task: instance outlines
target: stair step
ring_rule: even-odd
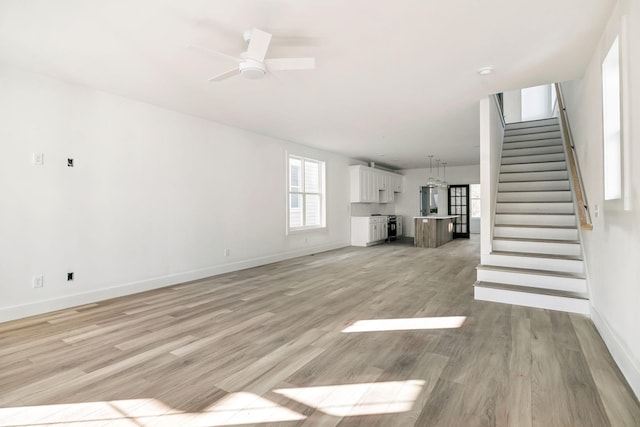
[[[552,146],[562,146],[563,143],[561,138],[549,138],[551,139],[537,140],[525,141],[507,142],[503,142],[503,150],[506,149],[535,148],[537,147]]]
[[[560,131],[559,124],[555,123],[556,124],[551,124],[532,127],[520,128],[505,128],[505,136],[522,135],[524,134],[531,135],[539,133]]]
[[[478,271],[478,280],[485,280],[492,281],[496,283],[507,283],[522,286],[534,286],[538,288],[564,290],[574,292],[587,292],[586,281],[582,272],[578,273],[570,273],[562,271],[542,270],[529,268],[507,267],[495,265],[488,265],[482,264],[476,267]],[[480,276],[492,276],[498,279],[481,278]]]
[[[572,273],[580,274],[584,274],[584,262],[580,257],[574,256],[542,254],[536,254],[516,252],[492,251],[488,256],[486,255],[482,258],[484,264],[515,268],[543,270]]]
[[[499,178],[500,183],[505,182],[529,182],[538,181],[561,180],[568,180],[568,173],[566,169],[562,170],[531,171],[525,172],[517,172],[501,171]]]
[[[567,167],[565,161],[550,161],[548,162],[527,163],[523,164],[505,164],[501,165],[500,170],[501,173],[515,173],[534,172],[557,171],[566,171]],[[565,178],[569,176],[566,174]]]
[[[549,125],[558,124],[558,120],[556,116],[551,118],[528,121],[516,122],[506,124],[505,129],[508,130],[523,128],[533,128],[541,126],[545,126]]]
[[[497,213],[495,216],[495,225],[517,225],[521,224],[549,226],[576,226],[576,219],[575,214],[554,214],[532,213],[511,213],[505,214]]]
[[[561,138],[561,133],[558,129],[557,131],[552,131],[533,134],[529,134],[508,136],[504,136],[503,142],[525,141],[534,140],[541,140],[553,138]]]
[[[513,202],[499,201],[496,205],[496,213],[574,213],[574,206],[572,202],[565,202],[561,201],[555,202]]]
[[[534,287],[521,287],[489,282],[477,281],[474,285],[474,298],[478,300],[502,303],[553,310],[575,313],[586,315],[590,315],[590,307],[589,300],[578,294],[568,292],[541,290]]]
[[[499,191],[497,195],[497,201],[500,202],[572,202],[572,195],[571,191],[565,190],[563,191],[523,191],[509,192]]]
[[[544,239],[522,238],[494,237],[492,244],[492,250],[499,251],[541,254],[581,256],[581,247],[579,241],[573,240],[558,240]]]
[[[539,225],[523,225],[501,224],[495,224],[494,229],[494,237],[512,238],[517,239],[523,238],[530,239],[534,239],[571,241],[575,241],[579,239],[578,229],[574,227],[543,226]]]
[[[504,160],[505,157],[521,156],[541,154],[551,154],[560,153],[564,154],[564,149],[562,145],[556,144],[557,145],[540,146],[536,147],[514,148],[508,148],[503,146],[502,156]]]
[[[569,180],[553,180],[549,181],[531,181],[525,182],[521,181],[513,182],[502,182],[498,184],[498,192],[517,192],[521,191],[525,192],[532,191],[562,191],[571,189]]]
[[[553,153],[549,154],[538,154],[519,156],[502,157],[501,161],[501,165],[525,164],[538,163],[545,162],[543,163],[552,162],[563,162],[565,159],[564,153]]]

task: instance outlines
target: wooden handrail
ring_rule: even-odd
[[[591,220],[588,205],[586,198],[584,186],[581,175],[573,141],[569,126],[568,119],[560,85],[559,83],[555,83],[556,96],[559,108],[559,114],[561,121],[566,154],[568,159],[570,172],[572,177],[571,181],[576,199],[576,202],[579,207],[578,212],[581,230],[592,230],[593,226]]]

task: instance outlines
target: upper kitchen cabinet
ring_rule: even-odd
[[[351,203],[388,203],[394,201],[394,193],[402,192],[402,176],[397,174],[361,165],[350,166],[351,192]]]

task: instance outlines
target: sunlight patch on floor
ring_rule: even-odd
[[[316,408],[330,415],[341,417],[405,412],[411,409],[424,384],[423,380],[410,380],[406,381],[398,381],[337,385],[280,389],[274,390],[274,392],[311,407]]]
[[[442,329],[460,328],[464,323],[467,317],[465,316],[449,316],[445,317],[406,318],[394,319],[383,319],[361,320],[357,321],[341,331],[344,333],[369,332],[397,331],[408,330],[419,330]]]
[[[99,402],[89,402],[5,408],[0,408],[0,427],[31,426],[53,424],[59,424],[85,426],[102,425],[113,422],[120,426],[176,426],[181,425],[197,427],[202,426],[254,424],[303,420],[305,416],[252,393],[240,392],[227,395],[202,412],[187,413],[176,410],[155,399],[137,399]]]

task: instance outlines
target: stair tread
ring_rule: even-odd
[[[501,163],[501,166],[505,166],[524,165],[530,165],[544,163],[549,163],[549,161],[543,161],[545,160],[541,161],[533,161],[525,162],[505,163]],[[560,170],[566,170],[566,168],[564,169],[557,169]],[[510,173],[508,172],[503,172],[506,173]],[[549,170],[544,170],[547,171]]]
[[[585,279],[584,274],[562,272],[551,270],[546,270],[526,268],[513,267],[486,265],[481,264],[476,267],[477,270],[488,270],[509,272],[513,273],[532,274],[537,275],[558,277],[562,278],[581,279]]]
[[[522,171],[504,172],[500,172],[500,174],[517,174],[528,173],[557,172],[565,172],[567,171],[566,166],[565,168],[559,169],[552,169],[536,171]],[[551,163],[549,162],[539,162],[542,163]],[[504,166],[509,166],[507,165],[501,165]]]
[[[561,143],[556,143],[558,144],[527,147],[511,148],[507,147],[503,147],[503,154],[506,150],[506,152],[518,150],[527,150],[539,148],[549,149],[550,148],[562,147]],[[539,154],[558,154],[556,153],[536,153]],[[562,151],[559,152],[563,152],[563,149]]]
[[[500,212],[496,212],[496,214],[505,215],[575,215],[575,213],[556,213],[536,212],[529,212],[531,213],[523,212],[505,212],[507,213]]]
[[[578,256],[564,255],[546,254],[542,254],[521,252],[499,251],[492,251],[491,254],[496,255],[510,256],[521,257],[544,258],[549,259],[568,260],[579,261],[583,261],[583,258]]]
[[[550,189],[552,190],[544,189],[537,189],[535,190],[527,189],[525,190],[504,190],[498,191],[498,194],[513,193],[530,193],[551,192],[571,192],[571,190],[557,189]]]
[[[501,284],[492,282],[476,281],[473,287],[481,287],[518,292],[533,294],[539,294],[549,296],[553,296],[583,300],[589,300],[581,293],[542,288],[523,286],[515,285]]]
[[[538,190],[527,189],[525,190],[502,190],[498,191],[498,194],[511,193],[526,193],[526,192],[530,193],[551,192],[560,192],[564,193],[571,192],[571,190],[567,189],[542,189]]]
[[[502,145],[507,144],[520,142],[531,141],[540,141],[556,139],[560,138],[560,136],[549,136],[536,138],[533,136],[542,136],[543,133],[536,133],[532,134],[525,134],[505,136],[504,138],[512,138],[526,136],[532,136],[532,138],[525,139],[509,140],[504,140]],[[553,132],[561,132],[559,131],[550,131]]]
[[[574,203],[571,201],[555,201],[549,200],[551,201],[497,201],[497,203],[529,203],[527,204],[536,203]]]
[[[549,243],[578,244],[581,243],[577,240],[557,240],[543,239],[525,238],[521,238],[499,237],[494,237],[493,240],[515,241],[532,242],[545,243]]]
[[[537,119],[531,120],[524,120],[516,122],[511,122],[506,124],[506,127],[518,125],[523,124],[527,124],[531,123],[532,124],[537,122],[548,121],[554,121],[558,124],[558,118],[556,117],[550,117],[548,118]],[[546,126],[544,125],[539,125],[542,126]]]
[[[542,225],[522,224],[495,224],[495,227],[499,227],[522,228],[533,228],[540,229],[544,228],[555,229],[560,229],[577,230],[577,226],[566,226],[546,225]]]

